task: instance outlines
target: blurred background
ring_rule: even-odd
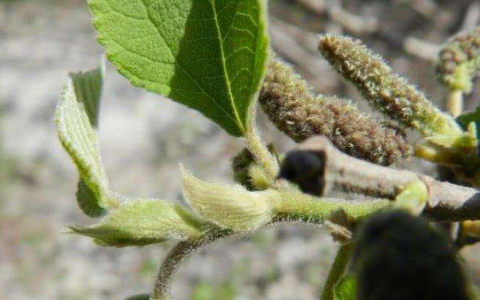
[[[69,71],[84,70],[98,66],[102,50],[96,41],[86,0],[0,0],[0,299],[18,300],[27,299],[89,300],[122,299],[133,294],[150,291],[158,262],[171,245],[157,245],[141,248],[114,249],[96,247],[89,238],[63,234],[68,225],[94,223],[82,214],[75,201],[77,172],[57,140],[53,119],[54,109]],[[316,91],[351,98],[367,111],[371,111],[352,87],[340,79],[316,51],[317,35],[324,32],[348,34],[360,38],[385,57],[395,71],[408,77],[442,107],[445,92],[435,81],[432,63],[442,42],[456,32],[476,26],[480,20],[480,2],[473,0],[270,0],[270,32],[274,49],[309,80]],[[134,88],[108,64],[100,124],[102,155],[113,190],[126,195],[181,200],[179,161],[201,179],[231,182],[230,158],[243,148],[242,141],[230,137],[218,127],[197,113],[159,96]],[[337,247],[323,229],[298,225],[289,226],[268,228],[246,239],[220,241],[191,257],[181,269],[174,284],[174,295],[177,300],[231,300],[235,299],[316,300]],[[266,140],[285,152],[295,146],[260,115],[259,125]],[[480,284],[480,247],[468,247],[462,251],[467,270],[476,284]],[[434,166],[412,159],[398,166],[432,174]],[[467,99],[467,108],[476,107],[478,90]]]

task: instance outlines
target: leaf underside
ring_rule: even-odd
[[[64,87],[62,97],[57,107],[55,119],[59,138],[62,145],[74,162],[78,170],[80,177],[78,185],[77,198],[79,205],[85,214],[92,217],[98,217],[104,215],[107,211],[109,198],[108,191],[108,181],[101,161],[97,133],[94,127],[98,124],[98,110],[101,96],[101,92],[103,80],[103,74],[102,67],[88,72],[72,73]]]
[[[249,116],[249,109],[259,90],[264,74],[268,48],[265,18],[265,0],[259,0],[123,0],[89,0],[89,6],[94,17],[94,25],[98,33],[98,40],[106,48],[108,58],[125,77],[134,85],[168,97],[200,112],[215,122],[232,135],[240,136],[244,133]]]
[[[173,203],[160,200],[153,200],[131,199],[122,204],[121,206],[111,212],[99,223],[89,227],[76,226],[70,227],[73,232],[94,238],[96,243],[103,246],[113,246],[117,247],[130,246],[141,246],[150,244],[159,243],[169,240],[178,240],[193,239],[202,235],[202,227],[192,221],[192,216],[181,207]]]

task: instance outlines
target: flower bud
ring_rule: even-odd
[[[480,69],[480,27],[475,28],[475,29],[457,34],[447,41],[440,51],[435,67],[436,67],[436,72],[441,83],[453,91],[459,91],[467,93],[470,93],[472,89],[472,82],[474,78],[478,73]]]

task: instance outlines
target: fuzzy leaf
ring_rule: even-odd
[[[141,246],[150,244],[159,243],[169,240],[181,240],[198,238],[202,235],[205,228],[202,222],[195,218],[180,206],[173,203],[160,200],[129,200],[111,212],[100,223],[87,227],[75,226],[71,227],[72,232],[80,234],[94,238],[96,243],[103,246],[113,246],[117,247],[130,246]]]
[[[225,129],[230,135],[239,136],[243,134],[249,117],[249,108],[259,90],[264,74],[268,48],[268,39],[266,33],[265,0],[206,0],[202,1],[188,0],[90,0],[89,5],[94,17],[94,25],[98,33],[98,40],[106,48],[108,58],[117,68],[134,85],[165,96],[199,111]]]
[[[355,300],[356,298],[356,281],[354,276],[350,275],[346,275],[338,281],[334,288],[334,300]]]
[[[108,208],[115,205],[116,200],[109,197],[108,186],[108,181],[100,157],[100,153],[96,130],[94,128],[98,121],[98,110],[100,101],[103,73],[103,67],[84,73],[83,72],[71,74],[64,87],[62,97],[57,107],[56,111],[55,120],[60,141],[62,145],[74,162],[79,172],[80,178],[77,197],[80,206],[86,215],[93,217],[97,217],[105,214]]]
[[[274,216],[272,201],[272,196],[277,193],[274,191],[251,192],[240,186],[235,186],[220,184],[206,183],[196,178],[187,171],[182,169],[184,194],[193,210],[201,217],[211,221],[222,228],[240,232],[243,231],[252,231],[268,223]]]
[[[70,73],[70,76],[72,80],[77,101],[83,103],[91,124],[94,128],[98,128],[99,110],[103,87],[103,80],[105,72],[105,65],[102,59],[101,67],[85,72]]]

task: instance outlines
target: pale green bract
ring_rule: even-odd
[[[94,128],[98,120],[98,111],[101,95],[103,79],[103,67],[87,72],[82,72],[71,74],[65,85],[61,99],[56,110],[55,120],[59,138],[64,148],[73,160],[78,170],[80,177],[78,187],[77,198],[79,205],[87,216],[96,217],[106,214],[108,208],[116,205],[116,200],[110,198],[108,190],[108,181],[101,161],[97,133]]]
[[[127,201],[119,207],[108,214],[100,223],[88,227],[74,226],[70,228],[73,232],[88,236],[93,238],[97,244],[104,246],[113,246],[118,247],[135,245],[140,246],[156,243],[160,243],[169,240],[180,240],[200,238],[204,234],[202,226],[199,222],[180,206],[170,202],[159,200],[151,200],[133,199]]]
[[[241,137],[245,132],[252,106],[260,88],[265,73],[268,50],[265,10],[266,0],[89,0],[89,6],[94,17],[94,25],[98,33],[98,40],[106,49],[108,58],[125,77],[134,85],[168,97],[200,112],[214,121],[232,135]]]

